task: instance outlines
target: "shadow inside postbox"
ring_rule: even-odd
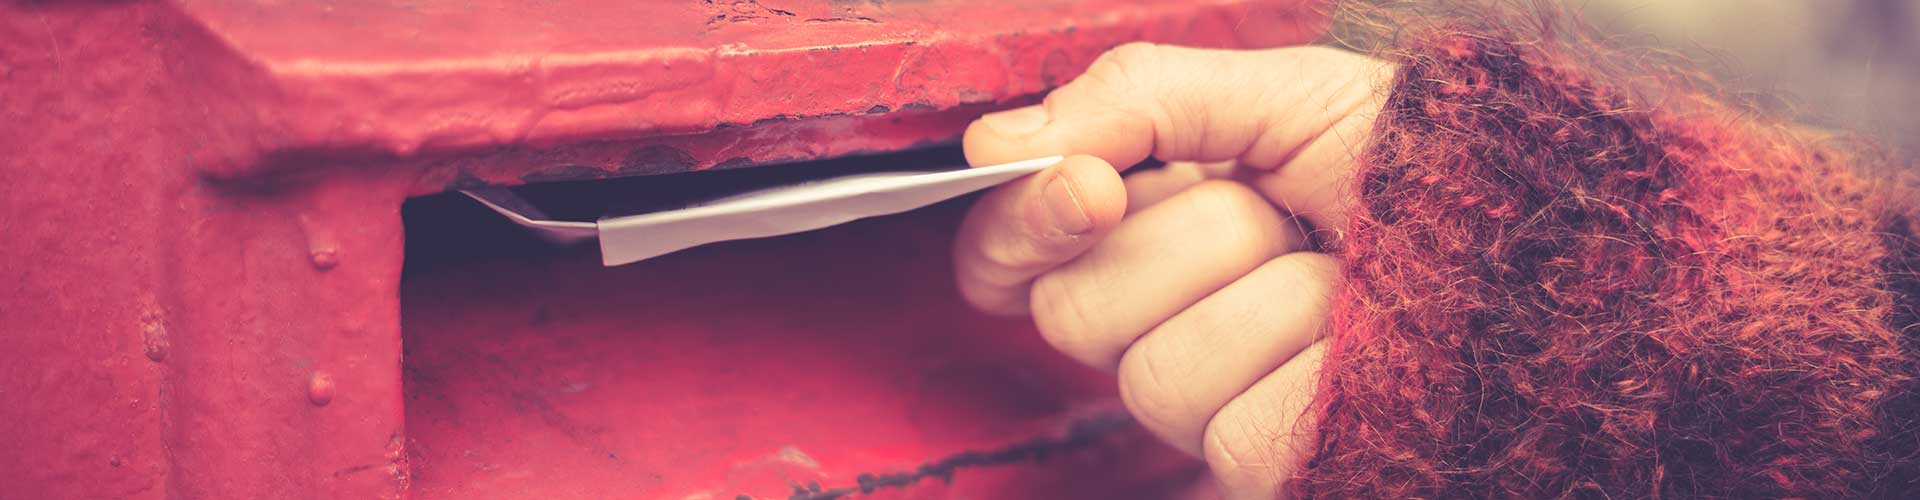
[[[781,237],[710,244],[625,266],[602,267],[596,245],[555,246],[456,192],[410,200],[404,208],[408,242],[402,296],[407,443],[415,498],[603,498],[677,499],[799,498],[1162,498],[1197,475],[1197,465],[1151,439],[1123,416],[1110,377],[1081,367],[1051,350],[1023,318],[991,318],[968,309],[953,290],[948,245],[971,196],[904,213]],[[895,167],[902,162],[959,162],[957,149],[944,149],[728,171],[532,185],[518,191],[557,217],[591,218],[610,204],[655,205],[831,172]]]

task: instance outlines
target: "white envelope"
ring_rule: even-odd
[[[776,236],[823,228],[864,218],[903,212],[1003,183],[1044,169],[1063,160],[1057,156],[990,166],[934,171],[882,172],[855,174],[766,189],[727,197],[685,208],[630,215],[604,216],[593,222],[548,220],[540,210],[505,189],[468,190],[463,193],[520,225],[534,230],[550,241],[569,242],[598,238],[605,266],[623,265],[712,242]]]

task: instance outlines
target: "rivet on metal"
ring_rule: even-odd
[[[310,253],[310,259],[315,268],[323,271],[332,269],[338,265],[339,259],[336,251],[331,248],[314,249]]]
[[[330,403],[335,393],[335,385],[332,377],[329,373],[322,371],[316,371],[311,376],[308,389],[310,401],[317,406],[324,406]]]

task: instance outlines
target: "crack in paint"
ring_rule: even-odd
[[[909,486],[931,477],[950,483],[959,468],[1005,465],[1023,461],[1043,461],[1051,454],[1085,447],[1114,432],[1132,425],[1134,421],[1127,413],[1115,411],[1101,414],[1074,422],[1065,434],[1059,437],[1034,439],[991,451],[966,451],[920,466],[914,470],[879,474],[867,473],[856,476],[857,485],[826,489],[816,482],[810,481],[805,486],[793,485],[794,491],[786,500],[838,500],[853,494],[867,495],[884,488],[899,488]],[[741,494],[734,500],[755,500],[753,496]]]

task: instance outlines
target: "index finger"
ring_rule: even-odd
[[[964,298],[977,308],[991,313],[1017,314],[1027,312],[1030,283],[1038,274],[1079,256],[1119,223],[1126,211],[1126,191],[1116,169],[1096,156],[1071,156],[1051,168],[994,189],[977,201],[963,222],[954,246],[957,284]]]
[[[1253,51],[1199,49],[1130,43],[1106,53],[1081,76],[1049,94],[1042,104],[986,115],[969,127],[962,142],[969,162],[979,165],[1061,154],[1087,154],[1124,168],[1152,156],[1161,160],[1207,162],[1233,160],[1250,169],[1285,172],[1288,180],[1313,186],[1342,185],[1351,171],[1353,147],[1333,154],[1304,154],[1333,131],[1348,132],[1354,128],[1335,125],[1366,120],[1354,117],[1378,108],[1383,80],[1391,75],[1390,64],[1349,52],[1323,47],[1298,47]],[[1299,199],[1276,198],[1272,200],[1309,216],[1317,226],[1342,227],[1346,205],[1340,197],[1312,196]],[[1321,192],[1317,189],[1265,189],[1268,193]],[[1341,137],[1342,144],[1360,144],[1365,137]]]

